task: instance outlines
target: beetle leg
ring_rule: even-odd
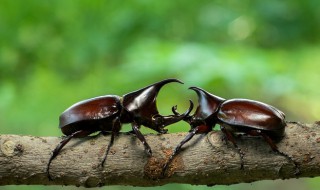
[[[139,125],[135,122],[132,122],[132,128],[138,139],[141,141],[145,148],[145,150],[149,156],[152,156],[152,152],[150,147],[146,141],[145,137],[142,134],[139,129]]]
[[[264,139],[269,145],[273,151],[285,157],[291,162],[295,165],[295,173],[293,174],[297,175],[300,174],[300,170],[297,162],[293,160],[290,156],[285,153],[281,151],[280,152],[278,148],[271,138],[260,130],[256,130],[256,132],[264,138]]]
[[[48,163],[47,166],[46,173],[47,171],[47,177],[50,179],[48,180],[52,180],[51,176],[49,171],[50,165],[52,161],[59,153],[62,148],[74,137],[84,137],[89,135],[93,132],[81,130],[76,132],[75,132],[68,136],[66,136],[66,138],[61,141],[58,145],[53,151]]]
[[[192,139],[192,138],[196,133],[197,135],[198,129],[199,131],[199,126],[196,127],[190,130],[186,137],[180,142],[174,150],[172,154],[171,155],[168,160],[163,167],[162,176],[164,176],[166,171],[176,155],[181,151],[181,147],[191,139]]]
[[[237,149],[240,156],[241,165],[240,169],[243,169],[244,168],[244,164],[243,157],[244,159],[244,154],[241,148],[237,147],[239,146],[237,145],[232,133],[225,128],[224,124],[220,124],[220,128],[221,130],[224,134],[227,139],[227,140],[231,141],[235,148]]]
[[[104,167],[105,162],[107,158],[108,152],[109,154],[110,149],[112,146],[114,142],[114,138],[117,133],[118,135],[119,130],[120,132],[121,125],[120,120],[119,118],[115,118],[117,119],[113,120],[113,124],[112,129],[110,142],[109,143],[105,154],[103,159],[101,163],[101,167]]]

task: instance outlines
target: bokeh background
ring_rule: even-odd
[[[164,87],[159,95],[158,104],[161,114],[170,114],[170,107],[177,104],[180,112],[188,108],[188,99],[197,100],[194,92],[186,89],[190,86],[198,86],[225,98],[250,98],[271,104],[286,112],[287,120],[311,123],[320,119],[320,92],[319,88],[320,76],[320,13],[319,8],[320,2],[316,0],[293,1],[265,0],[250,1],[222,0],[213,1],[205,0],[175,1],[163,0],[159,1],[139,0],[126,1],[120,0],[77,0],[27,0],[1,0],[0,5],[0,133],[46,136],[61,136],[58,126],[58,117],[62,111],[77,101],[101,95],[110,94],[121,95],[166,78],[178,78],[185,82],[185,85],[171,83]],[[236,190],[247,189],[320,189],[320,178],[254,182],[256,183],[212,187],[219,190],[228,189]],[[209,188],[205,186],[171,184],[151,189],[191,189],[200,190]],[[6,190],[19,189],[54,189],[58,187],[26,186],[6,186],[0,188]],[[188,125],[181,123],[169,127],[170,132],[187,131]],[[139,188],[114,186],[107,189],[137,189]],[[124,125],[123,131],[129,130],[128,125]],[[66,189],[80,189],[71,187],[62,187]],[[152,132],[144,129],[145,134]]]

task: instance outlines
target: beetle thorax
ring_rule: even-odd
[[[121,107],[120,118],[120,122],[123,123],[129,123],[133,121],[134,119],[133,113],[132,115],[123,105],[123,97],[121,97],[120,100]]]

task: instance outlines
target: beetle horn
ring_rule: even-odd
[[[189,89],[193,90],[197,93],[198,97],[198,104],[199,104],[195,113],[194,116],[204,118],[206,118],[210,116],[216,112],[219,106],[225,99],[222,98],[218,96],[212,94],[198,87],[190,87]]]
[[[194,105],[192,101],[190,100],[189,99],[190,103],[190,106],[188,110],[184,113],[180,115],[177,111],[177,106],[173,106],[172,108],[172,112],[178,117],[183,116],[181,115],[185,116],[181,119],[189,123],[191,122],[189,122],[192,116],[190,116],[190,114],[192,110]]]
[[[136,91],[127,94],[123,96],[122,104],[124,108],[131,116],[135,120],[140,124],[144,125],[157,131],[161,131],[164,126],[171,124],[180,120],[183,118],[183,114],[178,116],[174,115],[175,116],[161,116],[158,111],[156,104],[156,98],[161,88],[166,84],[173,82],[177,82],[182,84],[184,83],[177,79],[168,79],[158,82]]]
[[[167,79],[162,81],[161,81],[148,86],[141,89],[124,95],[123,97],[123,101],[122,103],[125,109],[131,113],[141,113],[137,115],[143,116],[144,112],[148,112],[152,115],[158,114],[158,111],[156,105],[156,98],[161,88],[166,84],[172,82],[177,82],[182,84],[184,83],[177,79]]]
[[[175,115],[165,116],[162,117],[163,121],[162,126],[164,127],[177,122],[184,119],[186,117],[188,117],[192,110],[194,106],[193,102],[190,100],[189,99],[190,104],[189,108],[182,114],[180,114],[175,110],[177,110],[177,106],[173,106],[172,109],[172,111],[174,114]]]

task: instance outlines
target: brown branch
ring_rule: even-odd
[[[38,184],[43,185],[70,185],[92,187],[108,185],[156,186],[171,183],[202,184],[212,185],[217,184],[231,184],[261,180],[295,178],[294,171],[294,164],[284,157],[272,151],[268,145],[260,138],[254,138],[242,137],[237,139],[238,146],[244,151],[244,169],[240,171],[240,159],[237,151],[232,145],[222,140],[222,133],[218,130],[205,135],[196,135],[190,142],[185,145],[183,150],[171,164],[167,175],[164,179],[160,179],[161,168],[165,161],[171,153],[173,148],[183,139],[186,133],[180,133],[160,135],[145,135],[153,151],[153,157],[149,158],[145,152],[142,144],[132,135],[121,134],[117,137],[108,157],[104,169],[99,166],[105,152],[108,143],[110,139],[110,135],[105,136],[89,137],[82,139],[73,139],[52,162],[51,170],[53,181],[48,180],[45,172],[47,163],[52,151],[62,138],[54,137],[41,137],[10,135],[0,135],[0,185]],[[299,165],[302,174],[297,177],[312,177],[320,175],[320,124],[310,124],[288,123],[285,138],[277,144],[279,149],[292,157]]]

